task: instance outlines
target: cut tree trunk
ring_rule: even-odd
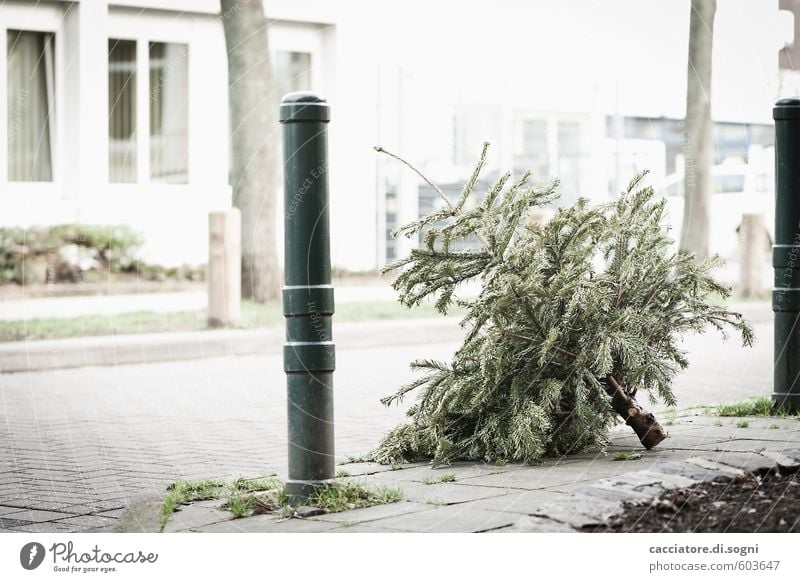
[[[608,375],[606,388],[612,399],[612,408],[625,420],[626,424],[632,428],[640,440],[641,444],[647,449],[651,449],[668,437],[666,432],[652,413],[643,409],[631,395],[627,394],[614,377]]]

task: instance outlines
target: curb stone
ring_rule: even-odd
[[[490,532],[488,533],[575,533],[574,529],[568,525],[551,519],[535,516],[525,516],[511,526]]]
[[[126,364],[142,364],[169,362],[217,357],[278,355],[282,353],[285,333],[282,326],[251,329],[230,329],[79,337],[71,338],[0,343],[0,370],[4,373],[19,373],[92,366],[114,366]],[[337,324],[337,345],[343,349],[357,349],[375,347],[375,334],[380,334],[382,346],[410,345],[435,339],[442,342],[457,341],[463,334],[456,317],[438,319],[394,320],[376,320],[372,322],[346,322]]]
[[[762,454],[774,460],[780,468],[793,471],[800,469],[800,450],[795,450],[795,457],[787,456],[786,451],[764,451]]]
[[[691,457],[687,462],[703,468],[719,472],[719,473],[728,475],[731,477],[740,477],[746,474],[744,470],[731,466],[718,463],[702,457]]]
[[[116,533],[157,533],[161,531],[161,525],[160,521],[162,502],[160,497],[152,496],[134,502],[121,517],[115,529]]]

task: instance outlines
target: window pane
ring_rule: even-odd
[[[52,157],[51,153],[54,86],[53,35],[45,33],[8,30],[7,41],[8,68],[7,73],[8,155],[8,175],[10,181],[52,181]]]
[[[398,221],[398,204],[396,191],[394,189],[385,191],[385,234],[386,254],[385,258],[387,262],[396,260],[398,255],[398,245],[396,237],[392,235],[394,231],[399,226]]]
[[[188,46],[179,44],[151,42],[149,46],[150,104],[150,172],[152,180],[161,182],[188,183]]]
[[[559,175],[562,191],[568,196],[578,194],[580,190],[580,164],[581,160],[580,127],[579,122],[565,121],[558,121],[558,145]]]
[[[312,89],[311,82],[311,54],[302,52],[277,51],[277,58],[276,75],[278,83],[279,93],[281,96],[294,91],[308,91]]]
[[[109,170],[109,181],[115,183],[129,183],[136,182],[137,169],[136,100],[136,41],[109,39],[109,46]]]
[[[548,140],[548,125],[547,120],[539,119],[524,119],[522,125],[522,144],[523,160],[520,160],[522,166],[532,171],[535,180],[540,181],[547,180],[550,174],[549,163]]]
[[[743,174],[739,175],[728,175],[714,176],[713,181],[713,193],[717,194],[722,193],[740,193],[744,192],[745,181],[745,177]]]

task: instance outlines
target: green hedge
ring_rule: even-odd
[[[0,228],[0,283],[34,284],[53,283],[75,283],[100,279],[111,274],[135,273],[141,278],[152,280],[163,280],[168,278],[198,280],[203,279],[203,270],[189,267],[168,268],[157,265],[146,264],[136,258],[143,243],[143,237],[125,225],[109,226],[65,224],[50,227],[10,228]]]

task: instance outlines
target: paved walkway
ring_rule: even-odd
[[[461,463],[433,470],[428,464],[411,464],[398,469],[370,463],[343,464],[339,469],[352,475],[339,480],[360,483],[371,488],[390,486],[402,490],[401,502],[299,519],[267,514],[235,519],[221,507],[220,501],[206,501],[184,506],[172,516],[164,532],[398,532],[568,532],[598,524],[620,510],[622,502],[655,498],[668,489],[688,486],[703,481],[725,481],[747,472],[763,473],[771,469],[795,471],[800,467],[800,421],[796,419],[749,418],[749,428],[737,428],[731,418],[723,419],[722,426],[715,426],[718,418],[688,413],[672,422],[669,438],[654,451],[642,451],[641,460],[616,461],[613,454],[640,449],[636,437],[626,429],[615,433],[607,454],[586,453],[548,461],[539,466],[475,464]],[[136,504],[122,519],[122,531],[159,531],[157,502]],[[454,481],[440,482],[442,474]]]
[[[0,531],[88,531],[113,525],[124,507],[138,497],[163,493],[165,486],[177,478],[228,478],[243,474],[285,473],[286,441],[285,377],[279,352],[263,356],[212,358],[153,364],[90,367],[0,375],[0,524]],[[386,347],[340,347],[337,354],[336,393],[337,453],[342,456],[363,453],[403,417],[404,408],[384,408],[378,400],[412,377],[407,364],[421,354],[419,345],[390,345]],[[431,358],[448,358],[456,343],[434,328],[423,353]],[[391,329],[391,341],[402,329],[363,326],[362,334],[380,346],[380,334]]]
[[[0,529],[11,531],[88,531],[114,527],[126,507],[139,498],[163,495],[166,485],[178,478],[229,478],[239,475],[285,474],[286,438],[285,381],[279,349],[281,341],[276,335],[273,348],[260,356],[233,356],[141,364],[92,366],[0,375]],[[337,335],[336,409],[337,453],[341,458],[366,452],[392,427],[403,419],[404,408],[384,408],[377,401],[413,377],[407,363],[420,356],[447,359],[458,344],[457,329],[416,321],[361,324]],[[755,329],[760,341],[751,350],[743,350],[733,341],[723,344],[714,333],[688,338],[686,345],[692,365],[675,383],[680,406],[717,403],[770,392],[772,330],[764,316],[759,319]],[[795,430],[757,430],[741,430],[726,425],[722,440],[770,437],[775,447],[794,438]],[[601,456],[591,466],[617,469],[630,463],[606,463]],[[643,459],[657,458],[669,450],[662,446]],[[623,435],[622,447],[634,447],[630,435]],[[586,479],[600,477],[604,473],[591,473]]]

